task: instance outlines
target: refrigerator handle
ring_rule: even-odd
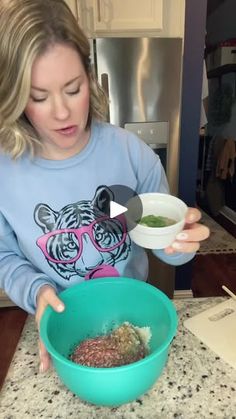
[[[101,76],[101,85],[106,94],[108,98],[108,102],[110,103],[109,94],[109,83],[108,74],[106,73],[102,73]],[[110,122],[110,111],[108,106],[107,121]]]

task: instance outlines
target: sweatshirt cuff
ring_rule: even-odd
[[[154,255],[164,262],[170,265],[177,266],[183,265],[184,264],[192,260],[194,257],[196,253],[195,252],[191,253],[183,253],[177,252],[173,254],[169,255],[167,255],[163,249],[153,249],[152,251]]]

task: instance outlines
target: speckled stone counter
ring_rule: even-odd
[[[111,419],[115,418],[124,419],[164,419],[173,418],[196,419],[204,418],[221,419],[236,419],[236,371],[205,346],[182,325],[184,320],[223,301],[225,298],[216,298],[175,300],[175,304],[178,312],[179,320],[178,333],[172,344],[167,364],[163,373],[152,389],[146,394],[134,402],[116,408],[98,407],[83,402],[64,387],[53,370],[44,375],[38,373],[37,335],[33,318],[28,318],[5,382],[0,395],[0,418],[8,419],[39,418]]]

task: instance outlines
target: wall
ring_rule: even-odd
[[[194,206],[196,198],[196,180],[199,138],[200,114],[200,109],[202,86],[203,63],[206,19],[206,0],[188,0],[186,3],[185,35],[184,44],[183,69],[182,92],[181,132],[180,139],[179,188],[179,196],[190,206]]]
[[[180,146],[179,195],[189,206],[195,206],[196,196],[196,180],[199,138],[200,112],[200,108],[202,85],[202,73],[204,48],[206,17],[206,0],[190,0],[186,1],[184,50],[182,92],[182,105]],[[187,290],[191,288],[192,268],[192,261],[184,265],[176,268],[176,289],[181,290]]]

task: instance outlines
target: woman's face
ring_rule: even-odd
[[[46,52],[38,57],[33,64],[31,80],[31,89],[30,96],[25,111],[27,117],[39,135],[44,148],[40,153],[44,158],[60,160],[70,157],[82,150],[87,143],[90,135],[90,130],[86,128],[89,110],[90,96],[89,81],[80,57],[76,50],[67,45],[59,44],[55,44],[49,48]]]

